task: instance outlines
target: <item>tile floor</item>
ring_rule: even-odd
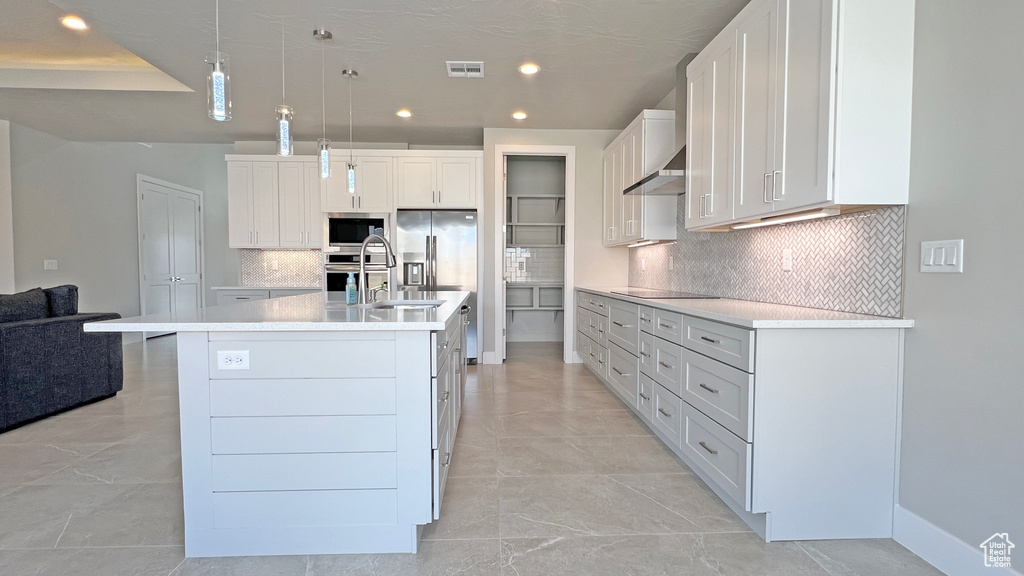
[[[705,575],[932,576],[940,573],[891,540],[765,543],[752,534],[704,484],[653,438],[639,422],[581,366],[562,364],[559,347],[548,344],[509,344],[509,359],[503,366],[479,366],[472,370],[441,520],[425,528],[418,555],[315,556],[184,559],[174,340],[169,336],[125,348],[125,389],[115,397],[0,435],[0,574],[7,576],[37,575],[168,576],[209,575],[279,576],[362,575]]]

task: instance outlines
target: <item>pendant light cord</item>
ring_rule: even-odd
[[[218,53],[220,52],[219,47],[219,0],[215,0],[215,20],[216,42],[216,50]]]
[[[350,157],[350,161],[349,163],[350,167],[354,166],[353,157],[353,136],[352,111],[353,107],[352,100],[352,83],[354,75],[350,69],[349,78],[349,137]]]
[[[281,49],[282,57],[282,105],[286,105],[285,98],[285,29],[284,20],[283,17],[281,22],[282,26],[282,51]]]
[[[321,35],[321,63],[322,97],[322,138],[326,141],[326,129],[325,84],[325,77],[324,68],[325,54],[324,39]]]

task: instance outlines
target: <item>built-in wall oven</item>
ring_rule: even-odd
[[[359,256],[362,243],[371,233],[379,233],[391,240],[391,229],[390,214],[347,214],[327,213],[325,217],[326,245],[323,251],[324,257],[324,285],[327,291],[344,291],[347,281],[351,275],[358,284]],[[367,273],[367,286],[372,287],[386,282],[391,283],[390,271],[385,265],[385,254],[383,246],[379,244],[372,244],[367,247],[364,267]]]

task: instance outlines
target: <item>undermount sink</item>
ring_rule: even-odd
[[[436,308],[445,303],[445,301],[435,300],[392,300],[390,301],[379,301],[374,303],[372,307],[376,309],[392,309],[396,310],[415,309],[427,309]]]

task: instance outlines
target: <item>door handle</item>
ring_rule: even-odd
[[[437,289],[437,237],[433,235],[432,240],[432,248],[431,252],[432,256],[432,268],[431,272],[432,282],[432,289],[436,291]]]
[[[779,197],[776,197],[776,191],[779,187],[779,180],[775,179],[777,178],[781,179],[782,171],[780,170],[776,170],[772,172],[772,197],[773,201],[779,201],[783,198]]]
[[[697,443],[708,452],[713,455],[715,455],[719,452],[708,447],[706,443],[703,441],[701,441]]]
[[[771,203],[772,201],[768,196],[768,181],[772,174],[769,173],[765,173],[763,181],[763,201],[766,203]]]

